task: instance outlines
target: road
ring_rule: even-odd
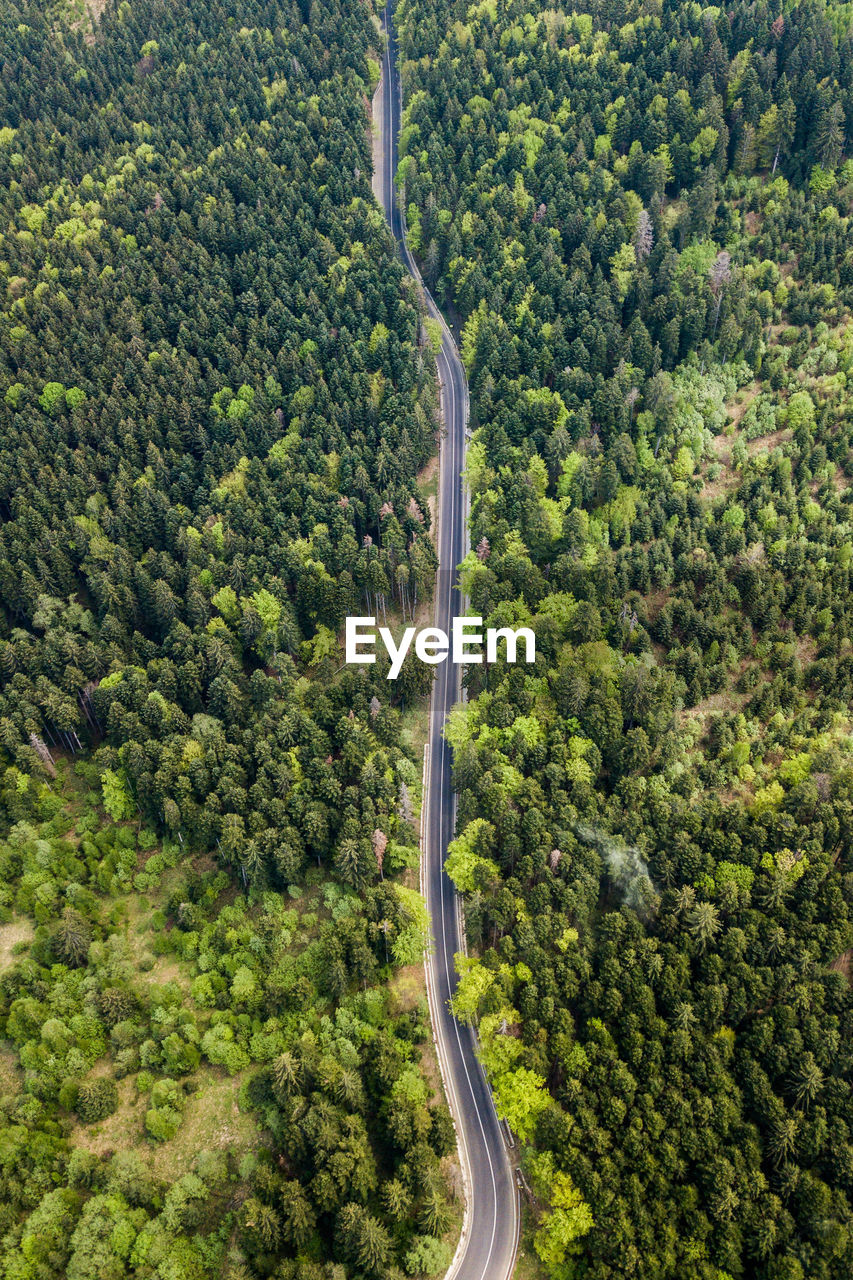
[[[466,1216],[459,1248],[445,1280],[509,1280],[514,1268],[519,1224],[518,1193],[492,1096],[476,1054],[476,1038],[471,1028],[458,1025],[447,1004],[455,988],[454,954],[462,950],[460,911],[456,891],[442,868],[447,846],[454,833],[456,801],[452,786],[451,751],[441,732],[449,711],[461,695],[459,667],[446,661],[438,666],[431,701],[424,821],[423,887],[433,927],[434,945],[427,967],[431,1015],[445,1088],[456,1127],[466,1193]],[[438,570],[435,603],[435,625],[450,634],[453,617],[464,611],[455,569],[468,550],[466,493],[461,474],[465,458],[468,394],[464,370],[453,338],[432,298],[424,288],[427,309],[442,325],[443,340],[437,359],[445,431],[441,441],[438,501]],[[423,286],[418,268],[406,244],[403,219],[395,195],[394,176],[400,125],[401,98],[391,4],[389,0],[383,18],[387,39],[380,84],[374,103],[374,117],[380,130],[375,148],[374,187],[409,272]]]

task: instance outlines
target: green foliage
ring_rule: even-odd
[[[545,1081],[543,1077],[525,1067],[519,1067],[500,1074],[492,1081],[497,1112],[502,1119],[506,1119],[512,1131],[523,1141],[529,1141],[534,1133],[538,1116],[547,1108],[549,1101],[547,1091],[543,1088]]]
[[[419,346],[421,312],[373,199],[365,89],[376,82],[376,28],[369,9],[335,3],[312,11],[249,0],[236,23],[222,4],[114,4],[101,14],[26,3],[0,12],[2,231],[1,409],[6,463],[0,469],[0,926],[11,926],[0,991],[0,1032],[14,1057],[0,1119],[0,1271],[21,1279],[135,1275],[170,1280],[324,1269],[394,1274],[423,1235],[439,1238],[447,1227],[445,1112],[433,1106],[417,1065],[427,1026],[420,1000],[403,1012],[387,987],[391,970],[421,960],[429,926],[421,898],[390,880],[414,855],[413,801],[421,770],[401,744],[399,706],[418,695],[418,671],[391,687],[383,670],[339,670],[337,637],[348,613],[412,614],[430,598],[436,560],[417,477],[436,449],[434,353]],[[392,1221],[379,1191],[388,1180],[406,1188]],[[218,1152],[204,1165],[194,1150],[197,1134]],[[239,1205],[255,1202],[258,1219],[243,1223]],[[87,1155],[111,1146],[122,1148],[112,1161]],[[349,1204],[359,1213],[337,1232]]]
[[[132,816],[134,807],[129,791],[127,776],[123,770],[116,771],[108,769],[101,776],[104,808],[114,822],[128,819]]]
[[[96,1079],[82,1083],[78,1088],[75,1109],[81,1120],[87,1124],[95,1123],[114,1113],[117,1107],[118,1100],[117,1089],[114,1081],[107,1079]]]
[[[452,1250],[448,1244],[431,1236],[417,1236],[405,1257],[404,1263],[406,1274],[414,1276],[431,1276],[440,1275],[446,1272],[452,1260]]]
[[[534,1238],[534,1246],[548,1274],[558,1280],[571,1274],[572,1268],[566,1266],[568,1259],[581,1251],[580,1240],[587,1235],[594,1225],[592,1214],[568,1174],[557,1168],[552,1153],[547,1151],[533,1158],[530,1163],[531,1178],[537,1193],[549,1203],[550,1209],[544,1214]]]
[[[59,382],[52,381],[45,384],[39,397],[39,403],[42,409],[48,413],[54,413],[65,399],[67,395],[66,389],[63,384]]]
[[[831,1134],[846,1133],[853,1006],[845,972],[853,939],[848,848],[851,826],[850,508],[852,456],[850,170],[841,164],[851,116],[849,26],[833,6],[790,5],[780,10],[588,6],[582,15],[541,7],[407,3],[398,12],[408,144],[404,191],[425,278],[458,320],[475,434],[468,453],[471,551],[459,570],[463,590],[486,625],[533,625],[537,639],[536,668],[472,667],[446,729],[460,801],[447,867],[463,893],[471,959],[461,962],[454,1012],[478,1027],[481,1054],[501,1110],[521,1133],[536,1207],[535,1250],[552,1277],[812,1276],[832,1280],[851,1271],[849,1179]]]
[[[488,858],[483,856],[481,850],[488,848],[491,826],[484,820],[478,818],[467,827],[458,838],[449,844],[445,867],[448,875],[461,892],[471,892],[483,882],[497,877],[499,873],[498,867]]]
[[[494,973],[483,967],[478,960],[457,954],[455,961],[459,979],[452,1001],[453,1011],[456,1017],[465,1022],[473,1022],[477,1019],[483,998],[492,986],[495,980]]]

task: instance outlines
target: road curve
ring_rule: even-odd
[[[461,1243],[445,1280],[509,1280],[514,1268],[519,1226],[518,1193],[490,1089],[476,1055],[476,1038],[471,1028],[458,1025],[447,1004],[455,988],[454,954],[463,949],[457,895],[443,868],[447,846],[454,833],[456,801],[452,786],[451,751],[443,736],[443,726],[451,708],[460,696],[460,667],[446,661],[438,666],[431,701],[424,818],[423,888],[433,926],[434,944],[427,965],[431,1015],[445,1088],[456,1127],[465,1184],[466,1210]],[[450,634],[453,617],[463,611],[456,567],[467,551],[466,491],[461,475],[465,459],[468,395],[465,374],[451,333],[425,287],[426,308],[442,324],[442,346],[437,358],[445,432],[441,441],[438,504],[438,571],[435,604],[435,625]],[[393,0],[389,0],[382,19],[387,36],[381,82],[375,100],[375,117],[380,130],[373,185],[408,270],[423,289],[420,273],[406,243],[404,223],[395,194],[394,180],[400,124],[401,96],[395,32],[392,20]]]

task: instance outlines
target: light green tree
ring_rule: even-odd
[[[115,822],[126,820],[133,816],[134,804],[130,793],[127,775],[123,769],[116,771],[108,769],[101,775],[102,792],[104,809]]]
[[[530,1164],[531,1180],[536,1193],[549,1201],[551,1208],[541,1218],[539,1228],[534,1237],[534,1247],[548,1274],[556,1280],[568,1280],[572,1270],[567,1264],[570,1258],[579,1252],[579,1242],[594,1226],[592,1211],[573,1182],[569,1174],[557,1168],[553,1153],[547,1150],[534,1157]]]
[[[472,1023],[476,1021],[483,998],[493,985],[497,975],[491,970],[485,968],[478,960],[457,953],[455,957],[455,964],[459,978],[457,988],[451,1002],[451,1007],[455,1017],[464,1023]]]
[[[523,1143],[532,1138],[538,1116],[545,1110],[549,1103],[549,1096],[546,1090],[544,1077],[525,1067],[519,1067],[496,1078],[493,1082],[493,1087],[496,1107],[499,1117],[506,1120],[512,1130]]]

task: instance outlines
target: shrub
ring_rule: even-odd
[[[118,1096],[115,1082],[111,1079],[98,1079],[81,1083],[78,1090],[75,1109],[83,1123],[90,1124],[104,1119],[116,1111],[118,1104]]]

